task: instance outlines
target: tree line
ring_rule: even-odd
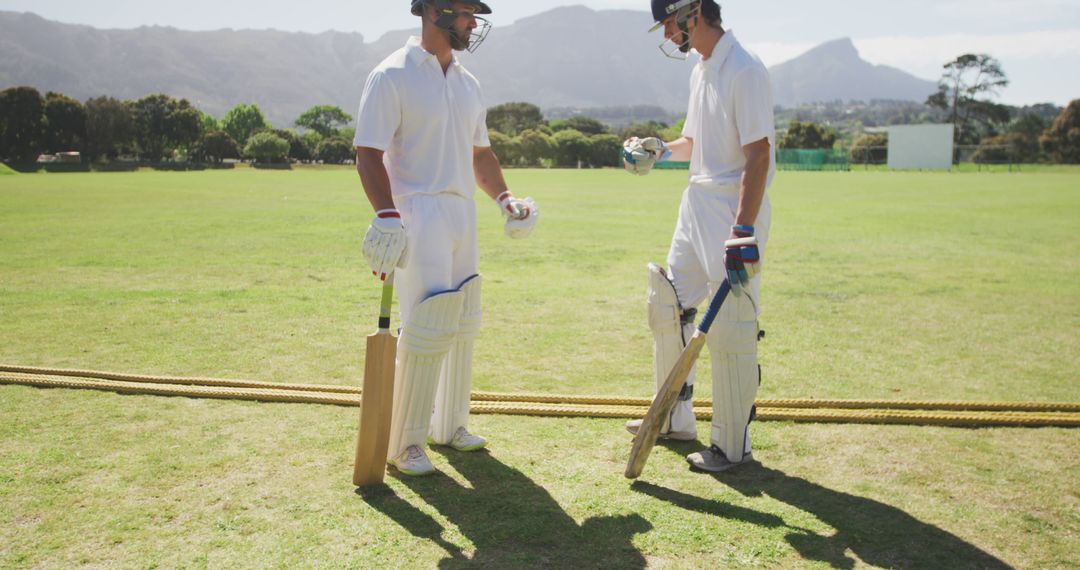
[[[328,163],[343,163],[353,159],[351,116],[335,106],[317,105],[300,115],[293,124],[304,131],[273,128],[256,104],[238,104],[219,119],[202,112],[185,99],[175,99],[163,93],[127,101],[105,96],[89,99],[84,103],[60,93],[48,92],[43,96],[36,88],[23,86],[0,91],[0,157],[14,164],[34,163],[41,154],[79,152],[84,162],[99,163],[129,157],[146,162],[183,161],[221,164],[224,160],[247,158],[259,163],[319,160]]]
[[[954,125],[954,145],[977,148],[971,159],[981,162],[1035,162],[1080,163],[1080,100],[1074,100],[1064,109],[1048,104],[1014,107],[994,102],[993,98],[1009,81],[999,62],[988,54],[964,54],[945,64],[937,90],[922,104],[912,102],[882,101],[844,103],[839,101],[778,110],[778,123],[784,133],[778,140],[779,148],[830,149],[849,149],[851,162],[881,162],[884,158],[887,134],[865,132],[866,127],[927,123],[950,123]]]
[[[0,92],[0,157],[14,163],[34,162],[39,155],[78,150],[85,162],[107,162],[126,156],[149,162],[174,161],[216,163],[245,157],[258,163],[305,162],[344,163],[354,160],[352,117],[336,106],[316,105],[299,116],[293,125],[301,130],[272,128],[256,104],[238,104],[218,120],[183,100],[160,93],[129,102],[101,96],[83,103],[59,93],[40,94],[34,87],[13,87]],[[1009,82],[997,60],[985,54],[965,54],[946,64],[937,91],[924,103],[888,101],[825,103],[777,111],[779,149],[831,149],[849,152],[852,163],[883,161],[888,135],[864,131],[868,127],[904,124],[952,122],[956,145],[979,146],[973,159],[987,161],[1080,163],[1080,98],[1063,109],[1047,104],[1018,108],[996,103],[990,99]],[[503,164],[510,167],[621,167],[621,144],[626,138],[656,136],[668,141],[680,137],[682,120],[671,125],[657,120],[636,121],[617,129],[593,117],[562,110],[552,112],[559,118],[547,119],[536,104],[514,101],[489,108],[487,119],[492,146]],[[658,112],[653,106],[614,108],[619,117],[642,117]],[[603,109],[590,110],[604,117]]]
[[[511,102],[488,108],[487,123],[492,147],[504,166],[593,167],[621,167],[621,151],[623,140],[633,136],[642,137],[655,136],[669,140],[680,136],[681,122],[673,126],[657,121],[635,122],[621,128],[613,128],[593,117],[580,115],[548,120],[537,106],[526,102]]]

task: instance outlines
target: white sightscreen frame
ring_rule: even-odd
[[[950,170],[952,165],[954,128],[953,124],[924,124],[914,125],[889,126],[888,131],[888,168],[895,169]]]

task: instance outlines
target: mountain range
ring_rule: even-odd
[[[33,14],[0,11],[0,89],[23,84],[58,92],[83,100],[102,95],[132,99],[159,92],[187,99],[206,112],[219,117],[238,103],[257,103],[274,125],[287,126],[303,111],[317,104],[338,105],[350,113],[358,104],[366,74],[387,55],[401,46],[416,30],[392,31],[369,43],[358,33],[327,32],[316,34],[261,30],[186,31],[156,26],[124,30],[105,30],[47,20]],[[488,105],[525,100],[544,108],[593,108],[629,105],[653,105],[675,111],[684,109],[688,93],[689,63],[671,61],[658,50],[659,34],[645,35],[651,17],[645,11],[599,10],[573,6],[556,8],[494,30],[475,54],[462,53],[462,62],[481,80]],[[887,99],[924,101],[936,84],[887,66],[875,66],[861,59],[849,38],[823,44],[796,58],[770,68],[777,105],[789,106],[818,101]]]

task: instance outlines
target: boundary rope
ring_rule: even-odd
[[[757,401],[757,421],[926,425],[974,427],[995,426],[1026,427],[1080,427],[1080,403],[1023,402],[897,401],[886,400],[762,399]],[[0,365],[0,385],[21,385],[45,388],[90,389],[121,393],[291,403],[309,403],[345,406],[360,406],[361,389],[345,386],[275,383],[258,381],[143,375],[85,370]],[[608,418],[639,418],[645,415],[650,398],[472,392],[472,413],[489,414]],[[700,420],[712,419],[711,400],[695,400],[695,413]]]

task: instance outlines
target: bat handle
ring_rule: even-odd
[[[378,324],[379,331],[389,331],[394,287],[394,275],[392,272],[383,283],[382,294]]]
[[[725,279],[711,301],[707,310],[700,322],[697,328],[703,334],[707,334],[713,322],[730,291],[731,287],[729,281]]]

